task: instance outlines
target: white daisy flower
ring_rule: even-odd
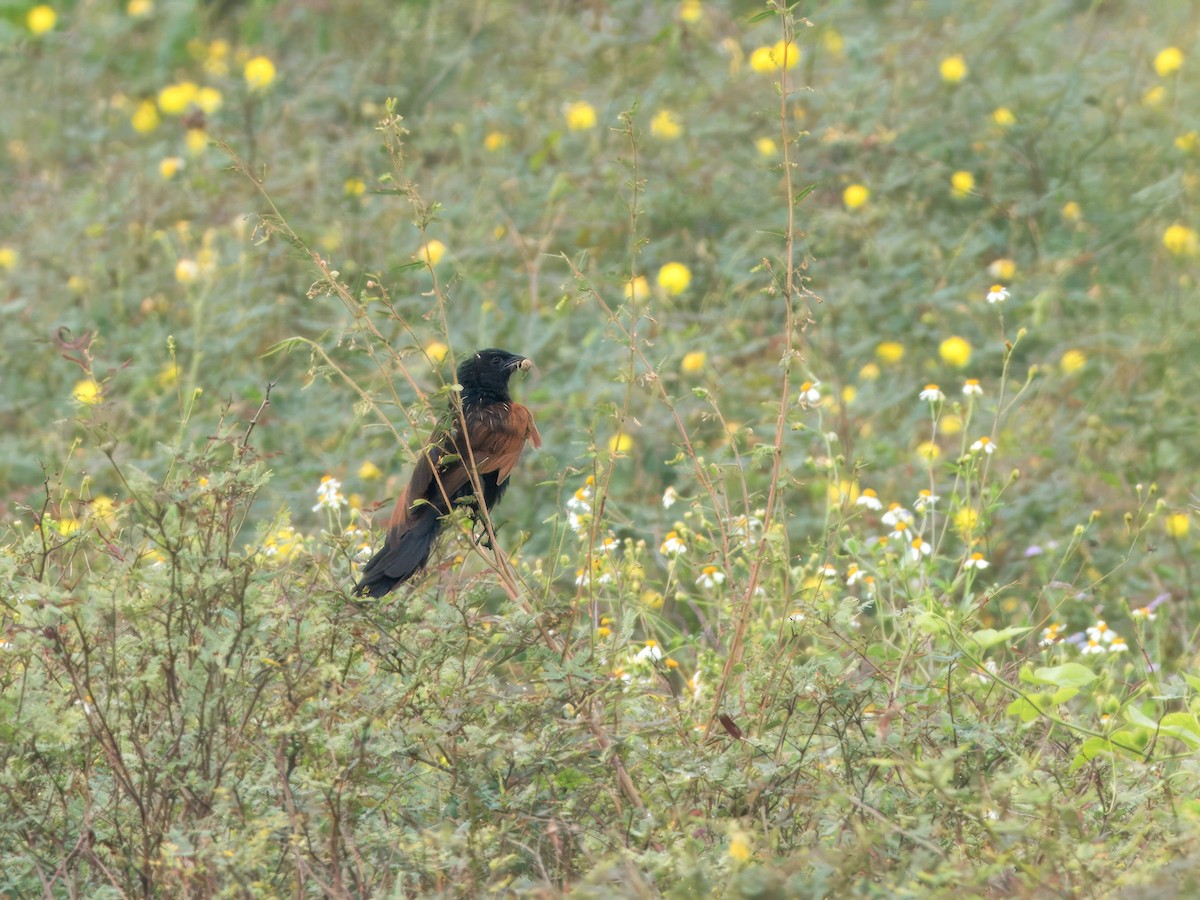
[[[988,436],[983,436],[974,442],[970,447],[972,451],[977,452],[981,451],[989,455],[995,452],[996,446]]]
[[[882,503],[879,499],[875,490],[869,488],[862,490],[854,505],[866,507],[871,510],[878,510],[882,508]]]

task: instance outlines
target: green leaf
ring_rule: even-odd
[[[814,183],[809,185],[808,185],[798,191],[794,198],[793,205],[798,205],[814,190],[818,183]]]
[[[422,260],[413,260],[415,261],[405,263],[392,267],[388,270],[390,275],[407,270],[417,268],[423,268],[427,264]]]
[[[306,338],[296,337],[291,337],[278,342],[265,350],[260,356],[260,358],[266,358],[280,352],[289,352],[294,348],[300,346],[311,346],[312,342]]]
[[[989,628],[976,631],[967,635],[982,651],[998,644],[1004,643],[1028,633],[1033,628],[1013,626],[999,631]]]
[[[1115,749],[1112,743],[1108,738],[1092,737],[1083,742],[1069,767],[1068,772],[1073,773],[1098,755],[1115,753]]]
[[[1053,667],[1041,667],[1027,674],[1028,670],[1022,670],[1021,679],[1037,684],[1053,685],[1059,687],[1072,687],[1079,688],[1091,683],[1098,677],[1092,670],[1078,663],[1068,663]]]
[[[1200,723],[1192,714],[1184,712],[1172,712],[1163,716],[1159,723],[1160,733],[1174,737],[1184,742],[1192,749],[1200,749]]]
[[[940,634],[946,632],[946,622],[942,617],[926,612],[917,615],[914,621],[914,623],[918,629],[928,634]]]
[[[1124,752],[1132,758],[1140,758],[1143,752],[1150,742],[1152,735],[1150,731],[1143,729],[1130,730],[1122,729],[1110,735],[1109,739],[1115,748]]]
[[[1072,698],[1078,693],[1078,689],[1074,687],[1063,687],[1049,695],[1049,700],[1052,705],[1059,705],[1066,702]]]
[[[1042,712],[1050,704],[1051,696],[1044,694],[1033,694],[1026,697],[1018,698],[1010,703],[1006,710],[1008,714],[1018,717],[1022,722],[1027,724],[1038,718]]]
[[[573,768],[567,768],[557,773],[554,777],[554,781],[557,787],[564,790],[573,790],[587,783],[588,779],[584,774],[577,769]]]
[[[1133,705],[1129,705],[1124,708],[1124,712],[1126,720],[1135,725],[1154,731],[1158,729],[1158,722],[1146,714],[1139,708]]]

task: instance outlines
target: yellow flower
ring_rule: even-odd
[[[187,132],[185,140],[188,150],[191,154],[196,155],[208,147],[209,143],[209,136],[205,130],[198,128],[189,128]]]
[[[181,115],[189,110],[198,93],[199,89],[195,83],[189,80],[169,85],[161,89],[158,95],[158,106],[162,113],[173,116]]]
[[[175,267],[175,276],[177,281],[181,284],[187,285],[195,282],[199,276],[200,272],[199,264],[194,260],[185,258],[178,261]]]
[[[756,149],[761,156],[768,157],[774,157],[778,152],[778,148],[775,141],[771,138],[767,137],[761,137],[755,140]]]
[[[1087,362],[1087,356],[1081,351],[1077,349],[1068,349],[1062,356],[1060,362],[1060,366],[1063,372],[1068,375],[1073,374],[1083,368]]]
[[[156,377],[156,381],[160,389],[168,389],[174,387],[178,382],[179,371],[176,363],[172,360],[162,369]]]
[[[203,55],[204,59],[204,68],[207,73],[216,77],[223,77],[228,74],[228,59],[230,52],[230,45],[226,39],[216,39],[204,49]]]
[[[942,60],[940,64],[940,73],[943,80],[952,84],[957,84],[965,78],[969,70],[964,58],[961,54],[956,54]]]
[[[632,449],[633,445],[632,437],[622,432],[615,435],[608,440],[608,448],[610,452],[617,454],[625,453]]]
[[[967,507],[963,507],[955,513],[953,519],[954,525],[959,534],[965,538],[970,536],[974,533],[979,521],[979,515],[973,508]]]
[[[660,609],[664,602],[664,596],[658,591],[651,589],[645,589],[640,596],[640,602],[647,607],[651,609]]]
[[[601,626],[596,629],[596,634],[598,638],[606,638],[612,635],[611,628],[605,626]]]
[[[573,131],[590,129],[596,126],[597,120],[597,115],[593,106],[586,101],[577,101],[568,105],[566,112],[566,120],[568,128]]]
[[[847,208],[852,210],[860,207],[867,203],[870,196],[870,190],[863,185],[855,183],[846,187],[843,193],[843,201]]]
[[[1174,143],[1176,148],[1186,153],[1194,153],[1200,145],[1200,134],[1193,130],[1185,133],[1175,138]]]
[[[220,91],[215,88],[206,86],[199,88],[194,97],[194,102],[197,107],[205,113],[210,115],[215,113],[219,110],[223,103],[223,96]]]
[[[661,109],[652,119],[650,125],[651,134],[663,140],[674,140],[682,134],[682,126],[671,111]]]
[[[159,168],[160,174],[163,178],[168,180],[172,178],[183,168],[185,164],[183,159],[179,157],[167,157],[160,161]]]
[[[669,294],[674,295],[680,295],[688,286],[692,276],[687,266],[678,262],[669,262],[660,269],[657,276],[657,284]]]
[[[934,441],[924,441],[919,443],[916,449],[916,454],[922,461],[931,462],[937,459],[941,454],[941,449]]]
[[[699,22],[703,17],[703,7],[700,0],[681,0],[677,9],[677,14],[680,20],[687,23],[692,24]]]
[[[975,180],[973,176],[970,172],[960,170],[953,173],[951,180],[952,194],[956,197],[967,197],[973,190],[975,186]]]
[[[1006,258],[1000,258],[993,261],[988,267],[988,273],[994,278],[1006,283],[1011,281],[1015,274],[1016,270],[1016,264],[1012,259]]]
[[[1066,221],[1075,222],[1081,219],[1082,214],[1080,205],[1075,201],[1069,201],[1062,207],[1061,214]]]
[[[954,413],[947,413],[940,418],[938,425],[939,430],[943,435],[952,436],[962,432],[963,425],[963,421],[961,417]]]
[[[746,862],[751,858],[752,852],[748,842],[744,837],[738,835],[731,840],[728,849],[728,855],[734,860],[738,862]]]
[[[508,144],[509,140],[507,135],[500,131],[491,131],[485,136],[484,143],[485,149],[490,152],[495,152],[503,148]]]
[[[1190,520],[1187,512],[1176,512],[1168,515],[1164,521],[1164,529],[1167,535],[1172,538],[1177,539],[1187,536],[1190,530]]]
[[[1165,229],[1162,238],[1163,245],[1174,255],[1195,255],[1200,246],[1200,240],[1198,240],[1197,232],[1189,227],[1176,223]]]
[[[844,41],[840,33],[832,28],[828,28],[824,33],[822,39],[825,47],[827,51],[834,55],[841,55],[844,49]]]
[[[431,266],[437,266],[440,261],[443,257],[446,250],[444,243],[436,239],[432,239],[427,241],[425,245],[420,248],[417,255],[421,259]]]
[[[637,276],[624,284],[624,295],[626,299],[644,299],[648,297],[650,290],[648,282],[645,276]]]
[[[87,378],[77,382],[72,391],[72,395],[75,400],[83,405],[94,406],[102,402],[103,396],[103,387],[93,379]]]
[[[356,177],[346,178],[344,185],[344,191],[346,195],[356,197],[361,196],[365,193],[366,187],[364,180]]]
[[[436,364],[443,362],[449,353],[449,347],[443,342],[437,340],[433,340],[426,344],[423,349],[427,357]]]
[[[886,364],[894,364],[900,361],[903,357],[905,353],[905,349],[904,345],[896,341],[882,341],[876,348],[875,353],[880,360]]]
[[[81,295],[85,293],[89,290],[89,284],[86,278],[76,274],[68,277],[67,283],[67,287],[70,292],[77,295]]]
[[[90,516],[111,525],[116,521],[118,511],[112,497],[104,494],[98,494],[91,500],[88,511]]]
[[[277,528],[268,534],[264,540],[262,548],[263,554],[268,557],[275,557],[281,560],[289,559],[303,551],[304,547],[304,537],[290,526],[285,525]]]
[[[952,336],[940,342],[939,348],[939,355],[944,362],[957,368],[964,368],[970,360],[972,349],[968,341],[959,336]]]
[[[36,6],[29,10],[26,19],[27,28],[35,35],[41,35],[53,29],[57,21],[57,12],[48,5],[43,4]]]
[[[1156,85],[1145,92],[1142,99],[1143,104],[1149,107],[1154,108],[1161,106],[1165,98],[1165,88],[1161,85]]]
[[[702,371],[706,363],[707,358],[705,351],[691,351],[684,356],[681,365],[681,369],[684,373],[693,374]]]
[[[801,51],[798,45],[793,41],[786,42],[781,40],[772,47],[771,53],[777,67],[794,68],[799,64],[801,57]]]
[[[665,666],[670,669],[678,669],[679,663],[675,660],[673,658],[667,657],[664,661]]]
[[[363,480],[369,481],[379,479],[382,475],[382,471],[372,462],[368,460],[362,463],[358,471],[358,477]]]
[[[992,114],[992,118],[995,124],[1003,128],[1008,128],[1015,124],[1017,120],[1014,113],[1007,107],[1002,106],[995,109]]]
[[[260,90],[268,88],[276,77],[276,69],[274,63],[268,57],[260,55],[249,59],[244,65],[244,77],[249,87],[253,90]]]
[[[8,246],[0,247],[0,269],[11,271],[16,268],[19,258],[17,251],[13,248]]]
[[[872,381],[878,379],[881,373],[879,366],[872,362],[864,365],[860,370],[859,377],[865,381]]]
[[[1184,60],[1184,54],[1176,47],[1172,46],[1164,49],[1156,55],[1153,65],[1158,75],[1165,78],[1180,69]]]
[[[860,484],[855,481],[842,480],[837,483],[830,482],[827,487],[827,503],[831,509],[853,506],[861,494]]]
[[[66,516],[58,520],[56,524],[57,529],[62,535],[66,536],[78,531],[80,524],[79,520],[69,516]]]
[[[130,0],[127,4],[127,14],[132,17],[142,17],[148,15],[153,9],[153,4],[152,0]]]
[[[852,385],[847,385],[842,388],[841,396],[843,404],[847,406],[851,405],[857,397],[857,388]]]
[[[160,123],[160,119],[156,102],[150,100],[143,100],[138,105],[131,118],[131,126],[140,133],[148,133],[156,129]]]
[[[766,73],[775,71],[778,67],[772,48],[768,46],[762,46],[757,48],[751,53],[749,63],[752,70],[759,73]]]

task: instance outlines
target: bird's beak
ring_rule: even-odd
[[[514,363],[513,368],[516,370],[526,371],[527,372],[533,370],[535,366],[532,360],[527,358],[521,358]]]

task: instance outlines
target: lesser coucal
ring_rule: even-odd
[[[531,360],[496,348],[479,351],[458,367],[457,380],[461,388],[461,419],[452,403],[449,422],[436,433],[419,457],[408,486],[399,499],[389,521],[384,545],[366,564],[354,594],[380,598],[411,577],[426,564],[445,517],[456,503],[468,497],[475,501],[467,507],[473,517],[496,506],[508,485],[508,478],[528,440],[540,448],[540,436],[528,408],[512,401],[508,382],[514,371],[531,369]],[[482,494],[481,505],[469,468],[473,465]]]

